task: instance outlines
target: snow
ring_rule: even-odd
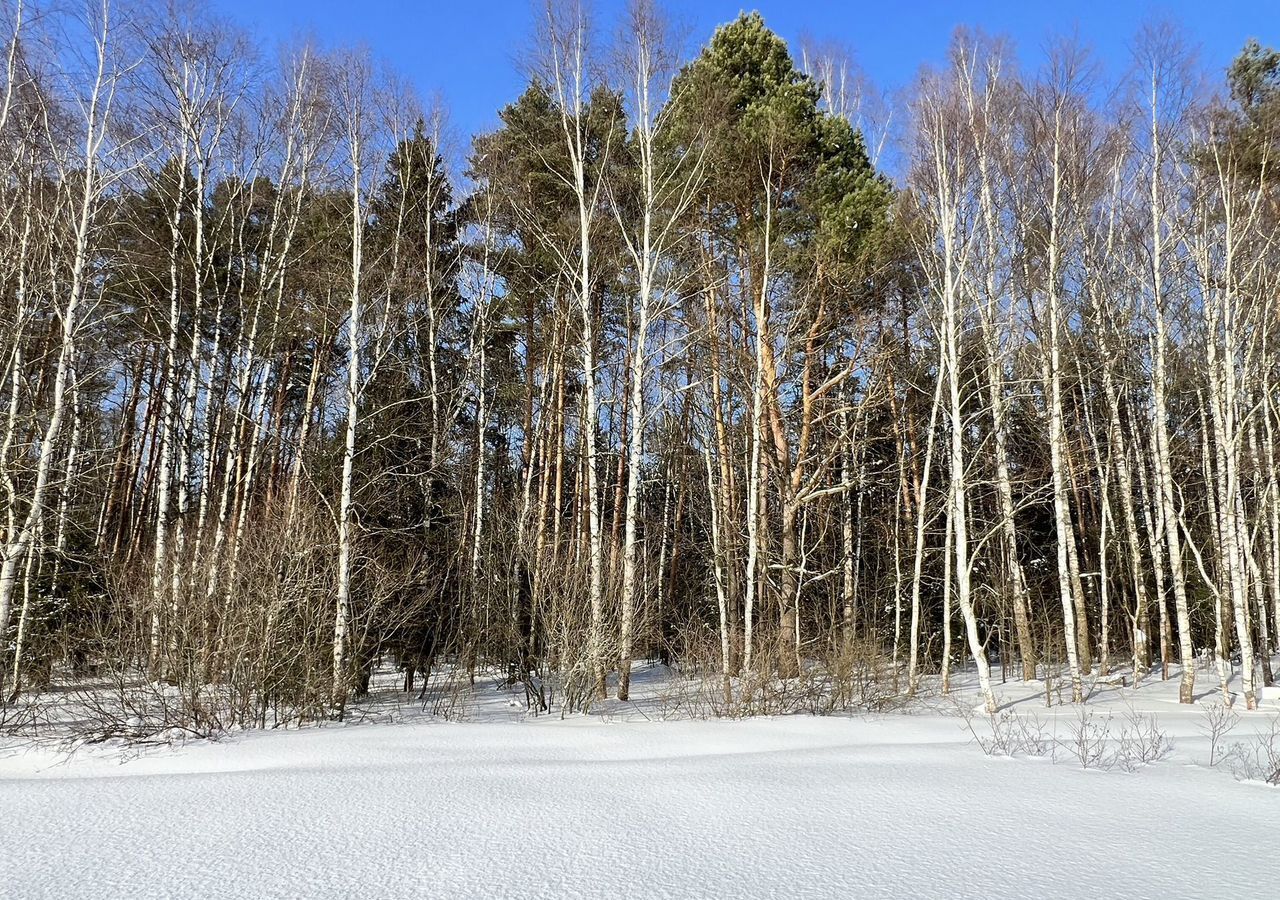
[[[905,713],[832,717],[793,716],[732,721],[656,721],[653,706],[608,704],[595,716],[525,718],[493,686],[483,686],[468,723],[397,713],[379,723],[253,733],[123,755],[117,747],[61,752],[49,746],[11,744],[0,756],[0,802],[7,839],[0,853],[0,895],[8,897],[855,897],[1126,896],[1253,895],[1274,876],[1267,846],[1280,826],[1280,790],[1208,768],[1203,710],[1169,704],[1177,683],[1146,682],[1134,691],[1099,687],[1089,707],[1099,716],[1118,716],[1126,709],[1154,710],[1175,744],[1171,756],[1133,772],[1085,770],[1060,746],[1051,757],[988,757],[977,747],[951,701],[935,697]],[[1001,696],[1009,708],[1038,716],[1062,742],[1077,710],[1045,707],[1036,686],[1010,683]],[[1241,715],[1233,740],[1270,727],[1277,699],[1271,691],[1264,712]],[[1215,702],[1206,683],[1201,704]]]

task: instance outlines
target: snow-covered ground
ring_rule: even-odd
[[[1280,828],[1280,789],[1234,778],[1226,763],[1210,769],[1205,707],[1216,701],[1205,678],[1200,709],[1178,707],[1175,683],[1149,682],[1137,690],[1097,689],[1089,705],[1098,727],[1109,722],[1112,753],[1130,710],[1155,714],[1174,749],[1150,766],[1085,770],[1070,747],[1080,713],[1070,707],[1046,709],[1034,685],[1006,684],[1002,699],[1048,739],[1044,756],[987,757],[975,742],[952,700],[927,699],[906,713],[831,717],[794,716],[736,721],[656,721],[652,706],[608,704],[595,716],[525,718],[492,684],[481,685],[468,722],[445,722],[419,715],[387,714],[382,722],[248,734],[121,755],[120,748],[85,748],[70,754],[44,744],[10,744],[0,755],[0,807],[6,835],[0,849],[0,895],[7,897],[993,897],[1118,897],[1263,896],[1276,888],[1275,841]],[[1260,713],[1244,714],[1224,743],[1255,741],[1280,711],[1280,697],[1269,694]],[[652,698],[661,680],[641,681]]]

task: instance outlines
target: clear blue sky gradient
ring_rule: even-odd
[[[1280,0],[988,0],[984,2],[933,0],[683,0],[665,6],[688,33],[689,54],[705,43],[717,25],[734,19],[743,8],[760,10],[768,25],[790,42],[795,52],[800,37],[841,43],[877,85],[891,91],[908,85],[921,65],[941,63],[954,28],[964,24],[1011,37],[1024,65],[1037,65],[1045,41],[1053,35],[1075,35],[1096,53],[1107,75],[1119,75],[1127,68],[1132,39],[1144,20],[1164,17],[1180,24],[1209,72],[1222,72],[1249,36],[1272,46],[1280,45]],[[411,80],[423,98],[442,97],[449,110],[451,125],[464,145],[470,134],[494,127],[498,110],[517,96],[525,83],[518,60],[529,45],[535,7],[531,0],[210,0],[213,10],[247,28],[266,43],[309,36],[325,46],[368,45],[374,55]],[[613,33],[624,0],[597,0],[592,9],[602,37]]]

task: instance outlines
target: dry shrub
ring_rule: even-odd
[[[542,668],[545,675],[545,694],[547,706],[554,709],[558,702],[561,715],[587,711],[597,698],[597,680],[595,665],[597,658],[604,660],[607,668],[616,655],[615,629],[605,627],[603,635],[593,635],[586,573],[570,565],[548,567],[541,589],[542,599],[542,620],[546,641]]]
[[[1257,781],[1274,786],[1280,786],[1280,716],[1272,716],[1266,729],[1255,734],[1251,740],[1234,743],[1227,753],[1232,770],[1238,780]]]
[[[291,518],[281,504],[266,504],[245,523],[238,551],[207,545],[177,561],[176,591],[170,572],[163,580],[160,603],[154,599],[150,561],[119,574],[114,589],[93,626],[82,637],[96,661],[100,677],[82,684],[76,691],[86,714],[83,729],[100,737],[150,737],[175,730],[207,736],[233,728],[276,726],[323,718],[329,714],[333,682],[332,660],[333,602],[336,571],[331,521],[315,506],[300,502]]]
[[[692,622],[678,633],[675,668],[678,675],[666,686],[660,698],[664,715],[675,717],[726,718],[803,713],[816,715],[886,711],[907,701],[893,690],[892,666],[875,642],[868,640],[853,641],[846,647],[839,641],[830,641],[827,653],[807,658],[795,677],[778,677],[780,644],[776,634],[763,629],[755,631],[759,641],[753,654],[751,671],[739,669],[724,681],[719,630],[707,624]]]

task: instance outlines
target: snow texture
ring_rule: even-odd
[[[908,714],[820,718],[801,716],[735,721],[649,721],[613,703],[613,714],[524,720],[495,696],[471,723],[447,723],[420,716],[384,723],[243,734],[215,743],[195,742],[127,757],[100,748],[60,754],[45,746],[11,746],[0,755],[0,801],[7,836],[0,854],[0,895],[17,898],[678,897],[1125,897],[1254,896],[1274,880],[1271,844],[1280,826],[1280,790],[1207,768],[1202,711],[1177,707],[1175,681],[1131,690],[1105,688],[1092,707],[1112,715],[1124,704],[1157,711],[1176,748],[1169,758],[1132,773],[1084,770],[1072,759],[985,757],[946,700]],[[1032,685],[1010,685],[1004,700],[1043,717],[1060,739],[1074,709],[1045,710]],[[1275,715],[1274,695],[1266,712],[1243,716],[1235,738]]]

